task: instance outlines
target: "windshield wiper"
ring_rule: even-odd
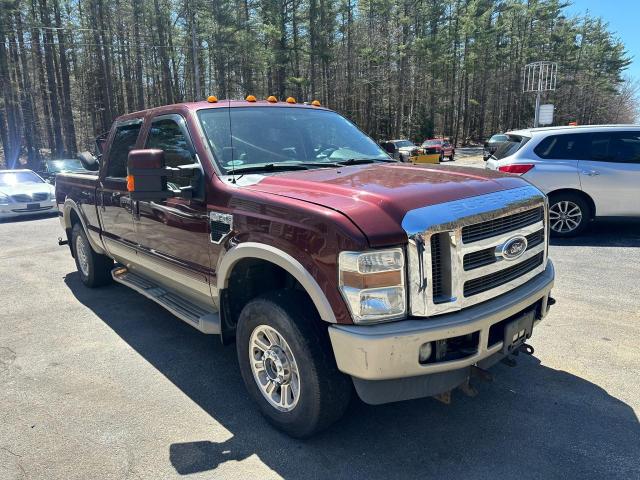
[[[353,165],[368,164],[378,162],[392,163],[396,163],[396,161],[392,159],[367,158],[366,158],[353,158],[337,162],[340,165]]]
[[[235,173],[264,172],[288,171],[301,170],[306,170],[309,168],[306,166],[301,164],[281,163],[267,163],[269,164],[248,165],[240,166],[233,168],[226,167],[228,174]]]

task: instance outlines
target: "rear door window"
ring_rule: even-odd
[[[129,151],[134,148],[141,128],[142,122],[138,122],[134,124],[124,125],[117,127],[110,149],[107,165],[107,172],[105,176],[115,178],[126,178],[127,174],[127,162]]]
[[[534,148],[534,152],[541,158],[546,159],[563,159],[578,160],[587,158],[592,140],[592,134],[564,134],[560,135],[552,135],[545,138]]]
[[[605,161],[619,163],[627,163],[640,164],[640,132],[617,132],[610,135],[609,146]]]
[[[506,141],[500,144],[493,155],[497,159],[499,160],[514,154],[524,146],[530,139],[530,137],[515,135],[508,135]]]

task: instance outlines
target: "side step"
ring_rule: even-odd
[[[179,318],[203,333],[210,334],[220,334],[220,317],[218,312],[210,312],[196,305],[190,301],[139,275],[130,272],[126,267],[118,266],[112,270],[111,274],[114,280],[134,290],[157,303]]]

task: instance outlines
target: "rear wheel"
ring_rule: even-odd
[[[552,235],[558,237],[569,237],[578,235],[583,232],[591,218],[591,209],[588,203],[582,196],[571,193],[565,193],[551,196],[549,203],[549,223]]]
[[[439,161],[441,163],[443,162],[445,157],[444,158],[444,153],[441,152],[440,154]]]
[[[108,257],[97,253],[92,249],[85,232],[80,223],[76,223],[73,227],[72,232],[72,245],[76,264],[81,280],[85,286],[92,288],[104,285],[110,283],[111,279],[111,270],[114,262]]]
[[[237,353],[241,372],[247,390],[269,422],[279,429],[294,437],[307,437],[327,427],[342,416],[348,404],[351,393],[351,385],[348,377],[338,371],[329,342],[328,336],[307,296],[294,290],[281,290],[264,295],[249,302],[241,312],[236,332]]]
[[[453,153],[449,156],[449,160],[453,162],[454,160],[454,158],[455,154]]]

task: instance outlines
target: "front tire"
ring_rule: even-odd
[[[351,385],[348,377],[338,371],[325,328],[321,323],[313,305],[303,293],[292,290],[281,290],[266,294],[251,301],[244,307],[240,315],[236,332],[237,353],[241,372],[246,388],[262,413],[271,424],[293,437],[300,438],[308,437],[326,428],[342,416],[348,405],[351,394]]]
[[[549,223],[552,236],[560,238],[577,236],[583,232],[587,226],[592,214],[590,206],[586,200],[580,195],[571,193],[564,193],[551,196],[549,202]]]
[[[82,282],[86,287],[93,288],[105,285],[112,281],[111,270],[113,266],[113,261],[109,257],[97,253],[92,249],[85,232],[80,223],[75,223],[72,230],[72,244],[76,266]]]

